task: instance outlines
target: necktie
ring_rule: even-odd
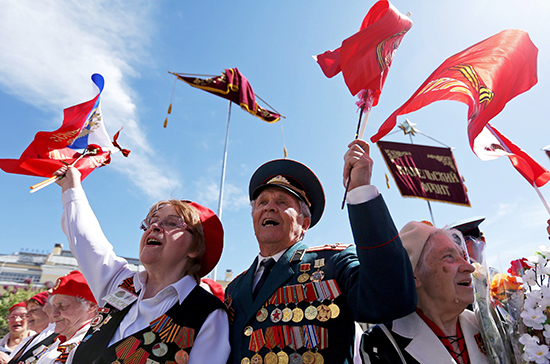
[[[264,270],[256,286],[253,291],[253,299],[255,300],[258,293],[267,279],[272,269],[276,262],[273,258],[269,258],[269,259],[262,261],[261,264],[264,268]]]

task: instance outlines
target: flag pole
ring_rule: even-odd
[[[550,209],[545,199],[541,193],[539,189],[536,185],[536,183],[532,183],[534,184],[532,185],[537,193],[539,197],[544,205],[548,213],[550,214]]]
[[[231,106],[232,102],[229,100],[228,109],[225,137],[224,150],[222,161],[222,170],[221,175],[219,197],[218,206],[218,210],[217,214],[220,221],[222,218],[223,195],[225,180],[226,165],[227,155],[228,139],[230,120],[231,110]],[[216,281],[217,265],[213,268],[212,275],[211,275],[213,280]]]
[[[355,135],[355,139],[362,139],[371,109],[374,98],[374,94],[373,90],[369,89],[368,90],[364,89],[364,93],[363,98],[356,104],[360,107],[360,111],[359,118],[357,128]],[[341,209],[344,209],[348,191],[351,179],[348,177],[342,202]],[[362,124],[363,113],[365,115],[365,119]],[[351,178],[351,169],[350,171],[350,176]]]

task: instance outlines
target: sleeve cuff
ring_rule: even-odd
[[[363,203],[372,200],[378,196],[379,192],[376,187],[377,186],[371,185],[362,185],[364,186],[359,186],[347,192],[346,202],[351,205],[355,205]]]

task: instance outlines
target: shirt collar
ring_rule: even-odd
[[[197,284],[194,278],[188,275],[187,275],[178,281],[166,287],[159,292],[154,297],[161,299],[165,296],[175,291],[178,297],[180,305],[190,292],[194,289]],[[140,292],[140,298],[144,294],[145,290],[143,289],[146,285],[147,278],[148,276],[146,271],[143,271],[135,275],[134,280],[134,285],[136,292]]]
[[[262,261],[267,259],[272,258],[277,262],[281,257],[288,249],[285,249],[271,256],[269,256],[265,257],[260,254],[258,254],[256,269],[255,271],[257,272],[259,268]]]

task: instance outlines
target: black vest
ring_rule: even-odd
[[[73,363],[84,364],[110,364],[118,359],[122,363],[124,359],[117,355],[117,347],[122,350],[121,346],[127,338],[123,339],[109,347],[109,342],[132,305],[130,305],[121,311],[110,313],[111,319],[94,332],[95,327],[90,329],[76,350]],[[174,323],[182,327],[195,329],[195,337],[210,313],[225,306],[220,300],[197,285],[189,294],[181,304],[177,304],[167,311],[166,315],[170,317]],[[147,356],[160,363],[164,363],[168,361],[174,361],[176,353],[181,350],[175,342],[166,342],[160,338],[159,333],[154,333],[149,326],[131,335],[135,339],[139,340],[139,347],[131,349],[139,351],[135,354]],[[184,349],[188,355],[193,347]]]

